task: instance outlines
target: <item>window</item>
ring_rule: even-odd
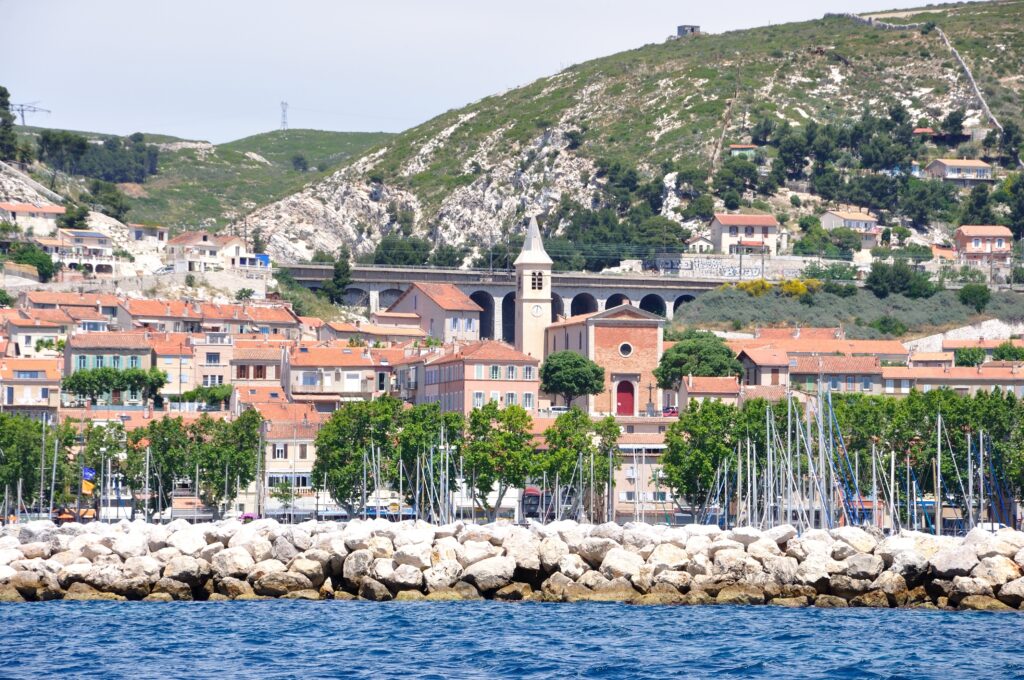
[[[730,226],[729,229],[729,235],[735,238],[738,234],[738,227],[734,226]]]
[[[387,373],[381,372],[377,372],[377,391],[385,391],[387,384]]]
[[[302,373],[301,378],[301,384],[304,386],[314,386],[318,384],[318,374],[314,371],[307,371]]]
[[[187,377],[185,373],[181,373],[180,376],[180,382],[182,383],[186,383],[187,381]]]
[[[997,238],[996,241],[996,247],[1000,249],[1004,248],[1004,239],[1002,238]]]
[[[475,371],[474,375],[476,379],[484,379],[484,368],[482,364],[477,364],[474,369]]]
[[[895,381],[892,379],[885,379],[885,392],[890,394],[895,392]]]
[[[475,321],[472,317],[466,319],[466,329],[469,333],[474,331]]]
[[[973,244],[972,244],[974,248],[979,248],[981,243],[980,238],[977,238],[973,239]]]
[[[238,365],[236,368],[236,379],[249,379],[249,366],[245,365]]]
[[[901,379],[900,384],[900,392],[908,392],[910,388],[910,379]]]
[[[116,355],[112,357],[111,362],[112,367],[116,369],[121,369],[121,355]]]
[[[634,491],[625,491],[620,493],[620,500],[629,502],[633,502],[636,497]]]
[[[43,386],[40,390],[40,394],[41,398],[45,400],[49,398],[49,388]]]
[[[129,357],[129,368],[140,368],[140,359],[138,355],[134,355]]]
[[[222,385],[223,383],[223,375],[210,375],[206,374],[208,375],[203,375],[203,386],[208,387]]]
[[[765,226],[763,227],[762,228],[762,236],[766,238],[769,234],[769,227]]]
[[[484,403],[484,392],[478,391],[473,393],[473,408],[479,408],[483,407]]]
[[[543,290],[543,272],[533,272],[531,276],[531,289],[536,291]]]
[[[496,365],[492,365],[490,368],[490,380],[500,380],[500,367]]]
[[[619,351],[620,355],[624,357],[628,357],[632,355],[633,349],[630,343],[622,343],[619,347]]]
[[[298,460],[306,460],[308,453],[308,445],[304,443],[299,445],[299,449]]]
[[[841,381],[839,376],[832,376],[830,379],[830,389],[834,391],[838,391],[840,389]]]
[[[534,374],[535,368],[532,366],[525,366],[523,369],[523,380],[534,380]]]
[[[452,331],[457,331],[458,329],[458,317],[452,317],[451,322],[451,327]]]
[[[871,391],[873,382],[870,376],[862,376],[862,391]]]
[[[171,357],[166,357],[163,361],[165,365],[173,365],[175,360]]]
[[[490,401],[497,403],[499,402],[500,398],[500,394],[496,391],[492,391],[490,394]]]
[[[86,369],[87,363],[87,357],[81,354],[78,358],[77,364],[78,369]]]
[[[220,365],[220,353],[206,352],[206,365]]]
[[[277,443],[274,448],[273,455],[273,460],[282,460],[287,459],[287,444],[281,443]]]
[[[851,392],[855,390],[856,376],[851,375],[847,376],[846,387],[847,391]]]
[[[267,367],[262,365],[258,365],[253,367],[253,379],[265,379],[267,376]]]
[[[626,428],[626,433],[629,434],[633,434],[635,431],[635,427],[632,425],[627,425]]]
[[[94,364],[95,368],[100,368],[104,367],[104,357],[100,355],[97,355],[94,360]]]
[[[516,405],[518,401],[516,393],[512,392],[507,392],[505,399],[506,406]]]
[[[17,379],[39,379],[41,376],[39,371],[27,371],[19,370],[14,372]]]
[[[522,406],[526,409],[531,411],[534,407],[534,397],[533,393],[525,392],[527,393],[523,393],[522,402]]]
[[[506,367],[506,378],[509,380],[515,380],[517,376],[517,367],[514,365],[510,365]]]
[[[651,494],[653,502],[660,502],[662,503],[667,502],[667,492],[663,491],[656,491]]]

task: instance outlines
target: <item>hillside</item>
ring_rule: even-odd
[[[221,145],[150,134],[144,136],[145,143],[156,146],[160,151],[158,172],[143,183],[123,183],[118,186],[128,197],[129,212],[126,219],[132,222],[161,224],[177,228],[220,228],[255,208],[300,190],[305,185],[325,177],[330,171],[389,138],[390,133],[338,132],[299,129],[264,133]],[[291,159],[300,153],[309,164],[306,172],[295,170]],[[42,128],[19,127],[17,132],[24,137],[37,138]],[[77,132],[88,139],[98,141],[108,136],[89,132]],[[76,195],[76,186],[66,183],[61,186],[70,195]],[[37,179],[48,183],[48,177],[37,175]]]
[[[675,188],[675,172],[706,173],[724,144],[749,140],[753,122],[766,116],[798,127],[809,122],[848,122],[866,111],[881,113],[894,103],[903,103],[913,120],[938,120],[954,109],[966,108],[968,126],[986,122],[964,76],[936,31],[884,31],[843,16],[669,41],[579,64],[555,75],[444,114],[393,138],[383,147],[308,188],[249,215],[249,226],[259,225],[270,237],[271,253],[283,260],[305,260],[317,249],[335,251],[344,243],[365,254],[392,231],[426,236],[435,243],[475,247],[507,241],[510,231],[521,230],[525,215],[547,214],[565,197],[582,206],[597,207],[608,200],[601,168],[614,161],[637,172],[642,181],[665,184],[661,215],[680,222],[676,207],[687,198]],[[929,21],[941,26],[970,65],[998,117],[1020,122],[1024,65],[1024,2],[1016,0],[912,10],[887,21]],[[414,216],[412,230],[402,215]]]

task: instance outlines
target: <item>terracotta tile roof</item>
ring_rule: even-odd
[[[540,361],[517,350],[513,347],[505,343],[491,340],[485,340],[458,347],[455,351],[428,362],[433,365],[457,362],[479,363],[484,362],[521,362],[539,366]]]
[[[1007,366],[985,368],[989,364],[984,364],[978,367],[882,367],[882,376],[886,379],[898,379],[935,380],[945,382],[975,382],[1003,384],[1003,381],[1024,381],[1024,363],[1014,363]]]
[[[61,408],[58,416],[62,422],[73,420],[83,423],[102,421],[117,422],[123,423],[126,430],[131,431],[147,427],[153,421],[168,418],[181,418],[186,425],[198,420],[204,415],[217,420],[224,420],[229,414],[223,411],[187,412],[154,410],[150,412],[148,418],[143,410],[122,411],[115,409],[69,409]]]
[[[331,329],[340,333],[353,333],[358,331],[356,324],[348,322],[339,322],[336,321],[325,324]]]
[[[744,400],[763,399],[774,402],[786,399],[787,393],[787,387],[780,385],[750,385],[741,387],[741,395]]]
[[[17,380],[16,373],[20,371],[40,371],[44,373],[46,381],[61,381],[61,360],[57,358],[2,358],[0,362],[0,380]]]
[[[796,338],[765,339],[759,338],[751,339],[727,340],[726,344],[735,352],[753,348],[770,348],[784,351],[791,355],[804,355],[829,354],[898,356],[903,357],[908,356],[908,350],[897,340],[857,340],[810,338]]]
[[[310,347],[292,350],[289,356],[289,362],[292,366],[309,367],[329,367],[333,368],[356,367],[371,367],[375,363],[370,355],[364,356],[363,348],[331,347]]]
[[[932,362],[939,361],[947,361],[952,362],[955,358],[955,352],[917,352],[910,355],[909,361],[913,362],[920,361],[928,361]]]
[[[1008,227],[1000,225],[962,225],[954,232],[954,236],[961,235],[969,238],[978,237],[989,237],[1004,238],[1011,242],[1013,237],[1011,230]]]
[[[414,282],[399,299],[406,297],[413,289],[417,289],[423,293],[442,309],[449,311],[471,311],[482,312],[482,308],[474,302],[454,284],[442,283]]]
[[[41,204],[37,205],[30,203],[22,203],[0,202],[0,209],[15,213],[22,212],[29,212],[58,215],[65,214],[66,210],[64,207],[50,204]]]
[[[713,219],[726,226],[774,226],[778,228],[779,224],[773,215],[757,214],[732,214],[716,213]]]
[[[135,349],[146,350],[150,348],[152,341],[143,333],[99,332],[73,335],[68,340],[68,347],[74,349]]]
[[[53,323],[63,325],[68,325],[73,323],[73,319],[68,312],[61,308],[47,309],[36,309],[31,308],[21,310],[21,317],[28,320],[35,320]],[[89,308],[78,308],[81,309],[88,309],[97,314],[102,320],[107,318],[98,312]]]
[[[954,248],[950,247],[946,247],[935,245],[931,245],[931,251],[934,258],[950,260],[956,260],[956,253]]]
[[[789,366],[789,359],[787,353],[783,351],[769,348],[752,348],[740,352],[740,356],[746,355],[753,364],[760,366],[773,367],[782,366]]]
[[[394,365],[403,361],[406,357],[406,352],[405,348],[370,348],[370,353],[378,365]]]
[[[193,356],[193,350],[191,342],[192,337],[186,333],[176,333],[172,332],[162,333],[150,331],[146,332],[136,331],[132,331],[133,333],[146,335],[147,333],[155,354],[159,356]]]
[[[877,218],[869,213],[850,211],[831,210],[826,212],[826,214],[832,214],[837,216],[844,220],[877,222]]]
[[[932,163],[940,163],[947,166],[954,167],[979,168],[991,168],[989,164],[979,160],[965,159],[940,158],[932,161]]]
[[[691,395],[700,394],[739,394],[739,385],[738,378],[734,376],[724,377],[688,376],[684,379],[684,386],[687,393]]]
[[[287,403],[287,395],[283,387],[277,386],[235,386],[235,396],[238,402],[245,404],[280,403]]]
[[[298,318],[303,325],[308,326],[314,328],[318,328],[324,325],[324,321],[318,317],[306,316],[299,316]]]
[[[12,327],[21,328],[37,328],[56,329],[60,327],[60,325],[54,322],[37,319],[30,319],[14,317],[9,317],[7,320],[7,324]]]
[[[617,442],[620,446],[627,445],[637,446],[642,445],[657,446],[665,444],[665,433],[623,433],[619,435]]]
[[[934,134],[934,129],[930,127],[915,127],[912,132],[912,134],[923,135],[930,135]]]
[[[971,348],[980,348],[988,350],[992,350],[1003,344],[1008,342],[1014,346],[1019,348],[1024,347],[1024,339],[1009,339],[1005,338],[983,339],[955,339],[945,338],[942,343],[942,350],[954,351],[958,349]]]
[[[419,320],[420,315],[414,312],[401,312],[383,311],[373,312],[373,316],[377,317],[398,319],[415,320]]]
[[[760,340],[793,339],[799,338],[806,339],[823,339],[832,340],[844,337],[844,334],[841,328],[827,327],[788,327],[784,328],[758,328],[755,332],[755,337]]]
[[[556,322],[552,323],[547,326],[547,329],[558,328],[584,323],[587,319],[600,313],[599,311],[588,313],[586,313],[568,317]]]
[[[790,375],[803,374],[882,374],[881,365],[876,357],[834,355],[801,356],[792,357],[790,368]]]
[[[760,247],[764,245],[763,240],[740,240],[739,245],[746,247]]]
[[[281,357],[281,349],[273,347],[255,348],[240,348],[236,347],[230,363],[234,363],[238,361],[278,361]]]
[[[69,293],[37,290],[26,293],[26,300],[32,305],[47,305],[105,307],[117,307],[121,301],[118,296],[111,294],[83,293]]]
[[[164,299],[140,299],[130,298],[121,302],[120,306],[128,312],[132,317],[180,318],[193,319],[197,320],[201,318],[201,306],[198,311],[196,306],[182,300]]]
[[[97,309],[90,307],[75,307],[71,306],[61,308],[61,311],[73,320],[78,321],[105,321],[108,317]],[[33,310],[36,311],[46,311],[44,310]]]
[[[754,149],[759,148],[753,144],[730,144],[729,147],[731,149]]]

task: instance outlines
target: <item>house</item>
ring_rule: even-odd
[[[115,322],[118,317],[118,309],[121,301],[116,295],[96,293],[79,293],[33,290],[22,294],[19,301],[21,306],[31,309],[55,309],[59,308],[67,311],[72,308],[79,309],[94,309],[98,311],[111,322]]]
[[[933,128],[929,127],[915,127],[912,131],[912,135],[921,137],[925,139],[935,136],[935,132]]]
[[[378,376],[377,363],[368,349],[342,346],[298,346],[285,354],[282,375],[282,383],[290,399],[314,404],[320,410],[327,412],[335,411],[341,402],[370,400],[387,389],[386,381],[389,371],[382,371],[384,378]]]
[[[613,477],[614,521],[622,523],[633,521],[651,521],[664,522],[668,517],[673,524],[679,509],[662,472],[662,457],[666,448],[664,432],[624,432],[618,438],[618,448],[621,464],[615,471]]]
[[[11,316],[6,319],[5,328],[5,334],[8,340],[7,353],[13,356],[26,357],[34,357],[38,355],[48,353],[52,354],[56,349],[59,341],[66,339],[66,327],[54,322],[45,320],[15,317]]]
[[[60,402],[60,385],[61,381],[60,362],[58,358],[5,358],[0,360],[0,407],[4,412],[21,414],[38,419],[48,419],[52,422],[56,422],[57,409]]]
[[[180,234],[167,241],[164,258],[165,264],[173,268],[174,273],[183,273],[228,270],[235,270],[269,276],[270,272],[269,260],[265,255],[252,253],[241,238],[228,235],[214,235],[204,231],[193,231]]]
[[[284,350],[280,347],[268,346],[236,346],[233,355],[229,361],[232,375],[231,382],[238,387],[249,386],[266,386],[281,385],[283,354]]]
[[[737,357],[743,367],[743,384],[748,386],[789,385],[789,357],[786,352],[768,347],[743,349]]]
[[[846,228],[861,232],[866,232],[874,230],[878,225],[878,219],[869,213],[863,212],[832,210],[828,210],[820,218],[822,227],[827,230],[831,230],[839,228]]]
[[[958,339],[944,338],[942,342],[942,351],[955,353],[957,350],[969,348],[981,348],[985,353],[985,361],[991,361],[994,352],[996,348],[1003,344],[1008,343],[1018,348],[1024,348],[1024,340],[1016,338],[976,339]]]
[[[939,158],[932,161],[924,168],[924,176],[952,183],[960,187],[970,187],[976,184],[994,181],[991,165],[979,160]]]
[[[944,351],[940,352],[915,352],[909,357],[908,366],[912,368],[940,368],[953,367],[955,364],[955,352],[949,351]]]
[[[211,330],[202,334],[190,336],[190,341],[195,359],[195,383],[204,387],[214,387],[231,383],[234,375],[231,363],[235,349],[233,335],[220,330]]]
[[[524,353],[505,343],[492,340],[485,340],[465,345],[456,345],[450,352],[429,358],[424,363],[424,380],[417,403],[438,403],[442,411],[455,411],[467,414],[472,410],[492,401],[502,406],[519,405],[533,414],[537,411],[540,386],[539,370],[540,360]]]
[[[1013,235],[1009,228],[999,225],[965,225],[958,228],[953,234],[959,261],[964,264],[991,264],[1008,265],[1012,256],[1013,242]]]
[[[319,329],[319,341],[324,342],[346,342],[353,341],[357,343],[389,345],[414,341],[419,341],[427,339],[427,333],[419,327],[380,325],[376,324],[341,322],[326,322]]]
[[[160,333],[150,332],[149,335],[153,352],[153,364],[167,375],[167,382],[160,392],[165,395],[180,395],[197,387],[195,364],[194,360],[195,352],[191,343],[191,337],[184,333]]]
[[[196,332],[211,331],[234,334],[258,333],[271,337],[284,337],[297,340],[301,333],[301,322],[289,307],[281,304],[219,304],[195,301],[164,299],[127,299],[120,302],[118,312],[118,324],[123,329],[144,328],[168,332]]]
[[[149,370],[152,365],[152,340],[147,333],[140,332],[132,333],[109,332],[107,333],[89,333],[74,335],[67,339],[64,355],[64,376],[69,376],[77,371],[108,367],[116,370],[133,369]],[[104,400],[109,403],[141,404],[142,394],[135,392],[121,394],[116,392],[105,396]]]
[[[701,402],[709,400],[713,400],[732,405],[739,403],[740,389],[739,381],[736,376],[718,377],[706,377],[689,375],[682,380],[679,389],[679,405],[682,410],[688,409],[692,401]]]
[[[730,157],[742,157],[752,161],[755,157],[757,148],[757,145],[751,144],[729,144],[729,151]]]
[[[7,222],[18,226],[22,233],[26,233],[30,230],[34,233],[46,235],[54,233],[57,228],[57,219],[66,213],[66,208],[51,204],[41,204],[6,202],[0,202],[0,222]]]
[[[455,285],[447,283],[433,283],[415,282],[385,311],[391,313],[418,314],[418,327],[427,334],[445,343],[460,342],[474,342],[479,340],[480,322],[480,315],[483,310]]]
[[[677,30],[676,37],[685,37],[701,34],[700,25],[678,25]]]
[[[701,234],[693,236],[686,241],[687,248],[687,252],[698,253],[709,253],[713,252],[715,245],[707,235]]]
[[[773,215],[716,214],[710,225],[710,238],[716,252],[727,254],[750,253],[765,253],[773,255],[780,251],[780,226]]]
[[[870,394],[880,394],[882,387],[882,366],[878,358],[869,356],[821,355],[800,355],[791,358],[789,369],[789,379],[791,388],[809,393],[817,392],[819,388],[825,391]]]
[[[989,392],[999,389],[1005,393],[1012,393],[1019,397],[1024,396],[1024,364],[1016,362],[988,362],[975,367],[964,367],[948,366],[940,367],[925,366],[917,367],[883,367],[884,390],[883,394],[891,396],[904,396],[914,389],[924,392],[934,389],[946,388],[963,395],[972,395],[979,392]]]
[[[137,242],[149,242],[154,243],[161,247],[165,246],[168,240],[169,230],[167,227],[154,225],[128,224],[129,234],[132,239]]]
[[[574,316],[549,325],[545,331],[545,356],[564,350],[576,352],[595,362],[605,370],[605,390],[599,394],[580,398],[579,403],[590,414],[612,414],[623,417],[660,414],[664,396],[653,373],[664,351],[663,334],[665,318],[628,304],[624,304],[604,311]]]
[[[812,332],[818,329],[796,329],[800,336],[794,337],[783,336],[779,337],[767,335],[750,339],[727,340],[726,343],[738,356],[741,351],[757,348],[767,348],[786,352],[791,360],[796,356],[808,356],[829,354],[874,357],[883,362],[906,365],[909,352],[898,340],[851,340],[844,337],[829,337],[828,332],[836,332],[831,329],[821,329],[826,332],[820,335]],[[788,329],[778,329],[787,332],[795,332]]]

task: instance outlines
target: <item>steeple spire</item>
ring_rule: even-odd
[[[521,252],[513,264],[517,266],[522,264],[537,265],[552,265],[553,262],[546,252],[544,248],[538,224],[535,217],[531,217],[526,236]]]

